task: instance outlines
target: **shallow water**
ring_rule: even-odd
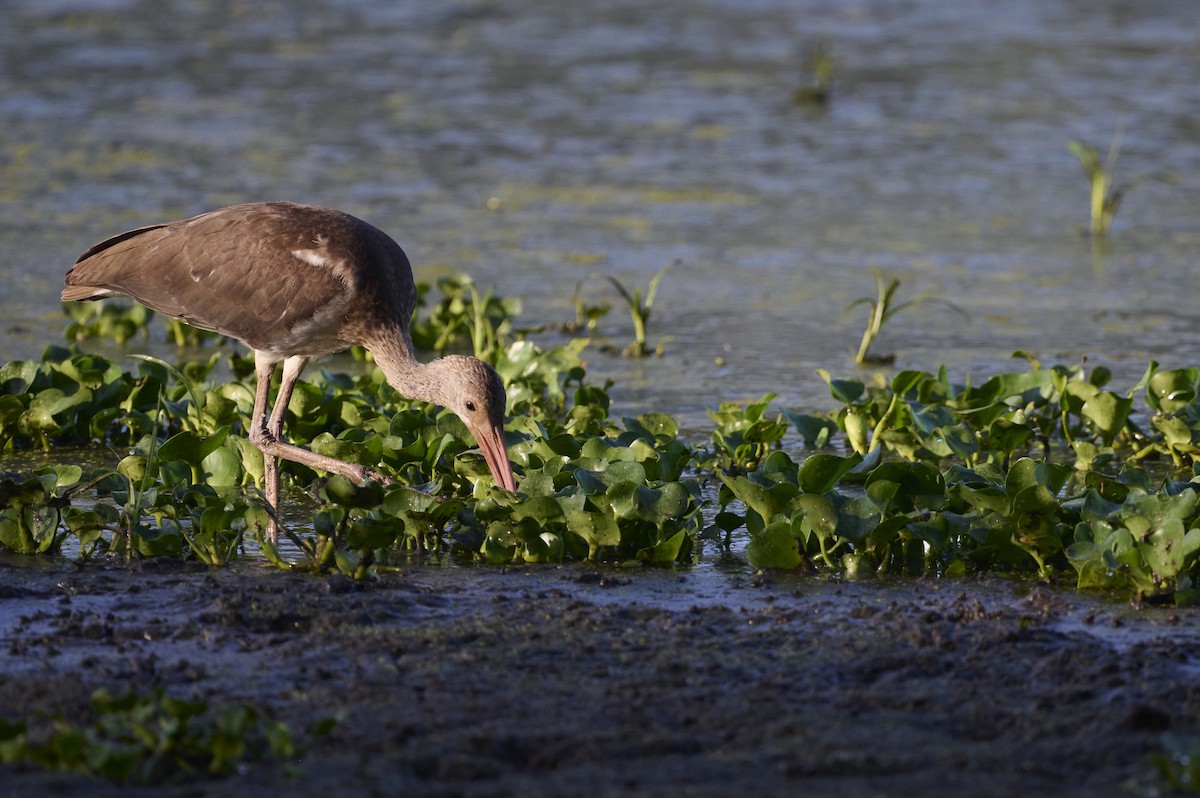
[[[670,411],[692,428],[706,427],[705,407],[775,391],[782,403],[820,410],[832,405],[816,368],[849,374],[864,314],[840,317],[850,300],[874,293],[873,268],[902,279],[902,295],[930,294],[954,300],[973,317],[969,325],[935,304],[895,317],[877,347],[898,357],[894,368],[950,369],[958,378],[1008,368],[1012,350],[1027,349],[1048,361],[1105,363],[1130,385],[1152,357],[1170,366],[1200,362],[1193,276],[1200,237],[1200,47],[1192,2],[909,3],[715,0],[689,3],[392,2],[196,3],[125,0],[13,0],[0,27],[0,275],[4,359],[33,357],[62,334],[57,296],[63,272],[86,246],[114,232],[239,201],[286,198],[340,207],[378,224],[404,244],[422,281],[461,270],[502,294],[522,296],[528,324],[570,321],[576,283],[592,302],[619,300],[600,274],[643,285],[662,264],[679,260],[662,284],[649,331],[653,343],[666,337],[666,356],[638,362],[593,352],[589,365],[593,379],[614,378],[618,412]],[[1118,126],[1124,130],[1117,182],[1155,171],[1175,180],[1138,183],[1124,197],[1109,247],[1095,248],[1085,235],[1088,184],[1065,142],[1078,138],[1104,151]],[[823,44],[836,59],[832,100],[826,109],[795,106],[791,92],[810,81],[805,62]],[[619,347],[631,337],[629,319],[615,306],[602,330]]]

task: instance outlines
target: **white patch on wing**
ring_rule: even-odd
[[[313,266],[323,267],[329,265],[329,259],[323,254],[316,250],[294,250],[291,254],[300,260]]]

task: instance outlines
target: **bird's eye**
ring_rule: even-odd
[[[467,401],[465,406],[468,411],[473,412],[476,410],[474,402],[470,401]]]

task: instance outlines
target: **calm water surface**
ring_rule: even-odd
[[[602,274],[643,285],[661,265],[679,260],[660,288],[650,338],[667,337],[665,358],[637,362],[593,352],[588,366],[595,381],[613,377],[620,412],[666,410],[703,429],[706,407],[776,391],[783,403],[825,410],[832,404],[815,369],[850,375],[863,314],[841,318],[849,301],[874,292],[873,269],[902,279],[902,292],[949,298],[970,312],[970,325],[933,304],[894,319],[878,347],[897,354],[896,368],[949,369],[959,378],[1011,367],[1010,352],[1025,349],[1048,361],[1105,363],[1128,385],[1152,357],[1168,365],[1200,364],[1196,267],[1200,241],[1200,30],[1192,0],[993,2],[764,0],[571,3],[531,0],[489,2],[84,0],[6,0],[0,30],[0,358],[35,358],[64,328],[57,299],[62,274],[89,244],[120,230],[248,200],[291,199],[339,207],[374,222],[404,244],[422,281],[461,270],[498,293],[523,297],[528,324],[570,321],[575,286],[593,302],[617,300]],[[1065,143],[1076,138],[1104,150],[1118,126],[1124,129],[1117,183],[1151,172],[1172,178],[1138,183],[1124,197],[1109,246],[1096,249],[1085,236],[1088,184]],[[805,64],[821,45],[836,59],[832,101],[825,109],[795,106],[791,93],[811,79]],[[632,335],[628,318],[615,306],[602,331],[620,346]]]

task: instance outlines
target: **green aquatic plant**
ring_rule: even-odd
[[[767,455],[772,448],[778,446],[788,427],[782,416],[777,414],[772,418],[767,416],[767,409],[775,394],[771,393],[744,406],[734,402],[722,402],[717,410],[708,410],[709,417],[718,425],[712,436],[715,466],[724,471],[753,471]]]
[[[1076,140],[1068,141],[1067,149],[1078,159],[1089,181],[1089,230],[1093,236],[1104,237],[1109,234],[1113,218],[1122,199],[1123,189],[1113,189],[1113,175],[1122,137],[1122,131],[1119,127],[1113,137],[1106,158],[1102,162],[1096,149]]]
[[[1076,140],[1067,142],[1067,148],[1079,161],[1089,182],[1089,231],[1094,238],[1105,238],[1109,236],[1114,217],[1126,192],[1142,181],[1159,179],[1171,182],[1170,178],[1157,173],[1144,173],[1120,185],[1115,184],[1115,168],[1123,137],[1123,128],[1118,127],[1113,136],[1106,156],[1102,162],[1096,149]]]
[[[230,345],[234,341],[223,334],[199,328],[173,317],[164,317],[164,326],[168,341],[178,347],[197,347],[209,344],[220,346]],[[85,305],[90,303],[64,303],[76,305]]]
[[[634,357],[644,357],[650,353],[647,342],[647,328],[658,287],[665,274],[675,263],[667,264],[660,268],[650,280],[644,296],[641,288],[636,287],[630,290],[615,277],[610,275],[605,275],[624,300],[629,311],[634,328],[634,340],[622,353]],[[655,351],[662,355],[662,342]]]
[[[0,473],[0,546],[21,554],[37,554],[58,553],[64,536],[61,526],[63,508],[69,504],[69,497],[65,492],[80,481],[82,470],[78,465],[58,465],[40,468],[34,475],[26,477]]]
[[[413,341],[417,347],[441,354],[470,343],[477,357],[492,362],[497,352],[512,340],[512,320],[522,312],[520,299],[495,297],[491,291],[481,295],[472,278],[462,274],[440,278],[435,285],[443,297],[432,305],[427,315],[422,312],[430,292],[429,285],[422,283],[417,286],[420,302],[410,330]]]
[[[611,309],[611,304],[590,305],[583,298],[581,293],[583,281],[576,283],[572,299],[572,304],[575,310],[576,317],[574,322],[567,322],[561,325],[563,332],[574,334],[585,332],[589,337],[595,334],[600,319],[604,317]]]
[[[896,303],[895,296],[901,281],[896,278],[886,281],[880,273],[876,272],[875,277],[877,292],[876,298],[861,297],[851,302],[844,311],[844,315],[860,305],[867,305],[870,311],[855,358],[855,364],[861,366],[871,363],[889,364],[895,356],[872,357],[868,352],[882,331],[886,323],[898,313],[924,303],[936,303],[949,308],[969,322],[969,317],[959,306],[947,300],[923,295],[901,303]]]
[[[792,100],[796,106],[826,106],[831,98],[833,76],[836,64],[829,45],[825,41],[817,44],[812,54],[806,61],[806,70],[810,76],[810,80],[793,91]]]
[[[322,719],[298,737],[285,722],[264,719],[257,710],[245,704],[214,708],[203,700],[171,698],[161,688],[144,695],[131,690],[115,695],[101,688],[91,695],[93,721],[84,726],[61,718],[36,721],[0,717],[0,763],[27,764],[51,770],[72,771],[101,777],[117,783],[148,786],[189,779],[227,775],[246,762],[272,760],[286,762],[300,756],[337,725],[333,718]]]
[[[74,341],[98,338],[114,340],[122,345],[140,332],[145,338],[149,336],[148,326],[155,313],[139,303],[89,303],[63,302],[62,307],[63,313],[71,320],[64,332],[64,338]]]
[[[1159,775],[1166,789],[1174,793],[1194,793],[1200,790],[1200,738],[1167,732],[1162,735],[1161,744],[1163,750],[1152,755],[1150,759],[1151,763]]]
[[[255,487],[263,477],[263,456],[245,437],[255,393],[240,376],[216,386],[207,382],[219,355],[178,363],[138,356],[131,372],[97,356],[50,346],[39,360],[0,365],[0,443],[9,451],[77,445],[123,451],[115,467],[52,466],[0,475],[0,548],[36,555],[62,551],[69,541],[79,557],[181,557],[219,566],[243,555],[245,540],[257,538],[264,557],[283,568],[342,573],[356,579],[420,556],[468,558],[497,563],[578,560],[688,563],[709,541],[732,553],[734,534],[744,535],[746,560],[760,568],[819,568],[859,579],[882,573],[952,575],[992,569],[1051,577],[1073,572],[1080,589],[1116,589],[1184,604],[1200,602],[1200,368],[1148,368],[1131,388],[1115,391],[1107,367],[1049,366],[1022,352],[1025,368],[957,382],[944,369],[846,379],[821,371],[835,405],[831,411],[770,413],[771,393],[749,403],[724,402],[709,414],[715,427],[704,449],[681,436],[676,421],[662,412],[614,419],[607,389],[587,383],[584,337],[546,349],[527,339],[509,340],[504,304],[457,282],[458,309],[443,320],[460,331],[445,341],[483,340],[508,388],[507,448],[520,480],[517,494],[494,490],[474,443],[454,414],[400,397],[374,367],[348,373],[324,369],[297,384],[288,411],[289,437],[319,453],[383,470],[396,484],[355,484],[291,463],[283,467],[284,487],[315,497],[311,520],[287,525],[292,560],[263,538],[269,512]],[[881,320],[896,312],[895,289],[879,279]],[[1148,469],[1191,468],[1189,476],[1151,480]],[[785,437],[793,428],[809,450],[797,461]],[[645,298],[629,294],[638,306],[650,304],[662,270]],[[443,322],[430,322],[427,333],[444,334]]]

